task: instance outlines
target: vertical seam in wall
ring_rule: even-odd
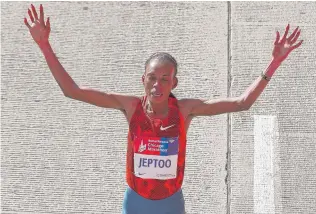
[[[226,164],[226,170],[227,174],[226,177],[227,197],[227,205],[226,203],[227,210],[227,214],[230,214],[231,198],[231,115],[229,112],[227,115],[227,148],[226,159],[227,157]],[[227,97],[230,97],[231,93],[231,3],[229,0],[227,6],[228,7],[227,36],[227,79],[228,77],[227,84]]]

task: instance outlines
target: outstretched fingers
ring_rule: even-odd
[[[289,23],[286,28],[285,34],[283,36],[280,43],[283,44],[285,43],[287,34],[288,34],[289,28]]]
[[[34,22],[34,19],[31,11],[29,10],[31,9],[28,9],[28,13],[32,23]]]
[[[32,11],[34,15],[35,20],[38,20],[38,16],[35,8],[33,4],[31,4]]]
[[[48,16],[46,23],[46,27],[50,33],[50,20]]]
[[[40,16],[38,19],[38,15],[34,6],[33,5],[32,3],[31,6],[32,12],[29,8],[28,10],[28,14],[32,23],[33,23],[37,20],[39,20],[42,25],[45,26],[44,15],[44,11],[43,6],[44,5],[40,4]],[[27,18],[24,18],[24,22],[26,26],[27,26],[30,30],[32,26],[28,23]],[[50,29],[49,17],[46,22],[46,27],[48,27]]]
[[[274,45],[277,45],[279,41],[280,37],[280,35],[278,31],[276,33],[276,39],[274,43]]]
[[[302,39],[299,43],[291,47],[290,50],[291,51],[299,47],[303,42],[303,41]]]
[[[31,29],[31,27],[28,22],[26,17],[25,19],[24,17],[24,22],[26,26],[30,29]]]
[[[43,24],[44,24],[44,12],[42,4],[40,4],[40,23]]]
[[[297,40],[299,36],[301,31],[299,30],[298,32],[293,39],[294,40],[290,40],[290,43],[291,45],[295,43]]]
[[[298,26],[290,36],[288,39],[288,41],[291,41],[297,32],[299,27]]]

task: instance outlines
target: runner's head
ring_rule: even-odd
[[[178,66],[176,61],[170,54],[162,52],[158,52],[149,57],[145,64],[145,72],[142,78],[143,83],[145,88],[145,92],[151,102],[159,103],[166,100],[169,96],[174,97],[174,96],[171,92],[177,85],[178,81],[176,76],[177,72],[177,66]]]

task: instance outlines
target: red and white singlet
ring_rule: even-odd
[[[144,108],[146,101],[146,96],[144,96],[137,105],[129,125],[127,152],[126,175],[127,182],[130,188],[145,198],[153,200],[158,200],[166,198],[174,194],[181,188],[183,180],[185,164],[186,142],[186,135],[184,119],[178,107],[176,98],[169,97],[168,102],[168,116],[163,119],[152,119],[145,113]]]

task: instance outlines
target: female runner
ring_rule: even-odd
[[[300,34],[298,26],[290,36],[286,39],[289,29],[289,24],[281,40],[277,31],[271,62],[268,67],[240,97],[215,99],[209,101],[197,99],[176,99],[171,92],[177,85],[177,62],[169,53],[155,53],[145,62],[145,71],[142,77],[145,93],[143,97],[131,96],[115,93],[106,93],[78,86],[64,69],[55,55],[49,42],[50,22],[48,17],[45,25],[43,8],[41,4],[39,17],[33,4],[28,11],[31,22],[31,26],[24,17],[25,24],[28,28],[32,37],[42,51],[50,70],[66,97],[106,108],[118,109],[125,115],[129,125],[126,170],[126,178],[128,187],[125,193],[123,205],[123,214],[185,214],[184,200],[181,188],[184,175],[186,144],[186,134],[191,120],[197,116],[207,116],[248,110],[263,91],[275,71],[286,58],[291,51],[302,44],[302,40],[294,46]]]

